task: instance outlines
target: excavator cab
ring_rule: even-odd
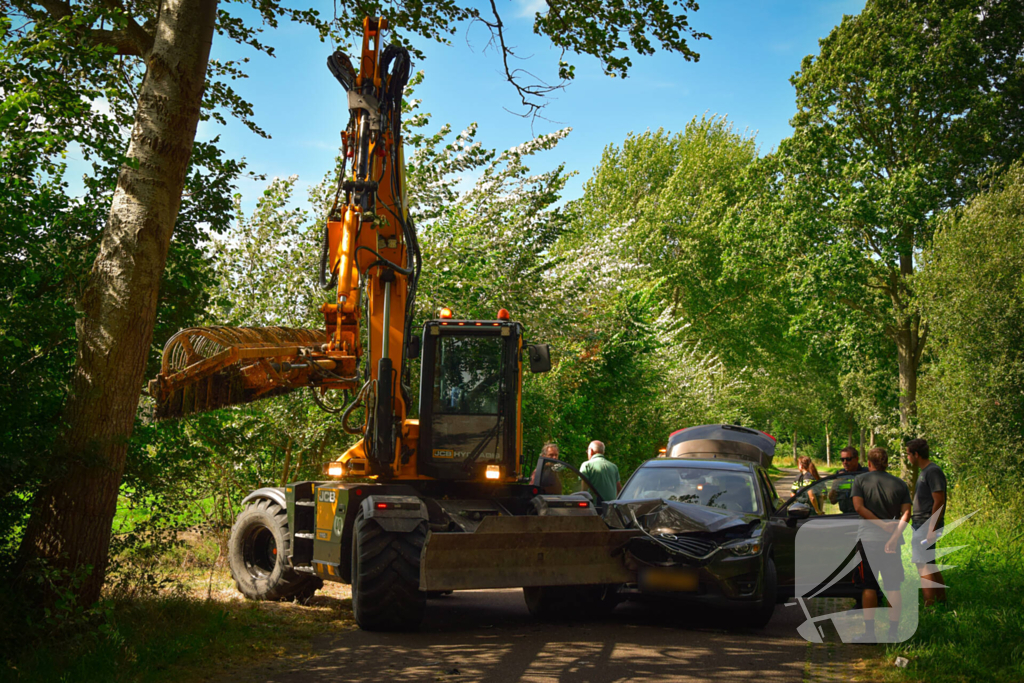
[[[505,480],[516,475],[521,445],[520,424],[522,325],[508,320],[493,321],[438,319],[424,324],[421,350],[419,439],[417,465],[418,474],[437,479]]]

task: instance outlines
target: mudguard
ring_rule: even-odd
[[[413,531],[422,522],[429,520],[426,504],[419,498],[415,496],[389,495],[369,495],[361,502],[361,509],[364,519],[374,519],[385,531],[397,533],[407,533]]]
[[[247,495],[241,502],[243,506],[247,503],[254,500],[265,499],[272,501],[279,505],[283,509],[287,509],[287,503],[285,491],[284,487],[265,487],[256,490]]]

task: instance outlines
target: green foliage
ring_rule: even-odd
[[[807,328],[821,324],[849,331],[842,336],[852,340],[857,333],[889,339],[888,358],[863,354],[876,344],[861,345],[848,364],[893,367],[898,355],[903,429],[912,431],[917,369],[929,332],[914,303],[911,279],[920,250],[928,247],[937,215],[969,197],[989,169],[998,168],[1020,156],[1024,143],[1019,135],[1024,73],[1018,49],[1024,37],[1024,22],[1014,2],[991,7],[987,2],[911,2],[904,0],[870,1],[861,15],[849,16],[821,43],[820,55],[807,57],[792,82],[796,89],[798,110],[793,119],[794,133],[767,164],[775,177],[783,237],[766,241],[787,261],[805,311],[802,323]],[[863,391],[877,397],[890,391],[860,378]],[[888,417],[883,404],[880,417]]]
[[[675,14],[665,2],[640,2],[635,4],[609,3],[593,0],[578,1],[554,0],[546,3],[545,12],[535,14],[534,32],[540,35],[547,35],[558,48],[581,54],[592,54],[603,62],[606,73],[625,77],[632,63],[626,53],[630,48],[640,55],[649,55],[655,52],[651,38],[658,40],[664,49],[679,52],[687,61],[699,61],[699,55],[688,46],[687,37],[697,39],[710,37],[691,28],[685,14]],[[677,0],[671,4],[689,12],[695,12],[699,7],[695,0]],[[567,80],[573,78],[573,66],[560,61],[560,77]]]
[[[1024,477],[1024,447],[1019,436],[1024,432],[1024,231],[1024,163],[1017,163],[960,211],[950,214],[942,221],[930,251],[926,252],[922,272],[915,280],[920,301],[932,331],[932,354],[922,388],[922,412],[930,434],[940,442],[942,459],[958,474],[980,481],[1003,495],[1016,488]]]

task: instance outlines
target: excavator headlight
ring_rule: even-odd
[[[500,479],[501,475],[501,470],[500,466],[496,465],[488,465],[485,470],[485,477],[490,480],[495,480]]]
[[[340,462],[330,462],[326,468],[328,476],[337,477],[343,476],[343,464]]]

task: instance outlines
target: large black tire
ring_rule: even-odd
[[[378,631],[415,631],[423,621],[427,595],[419,590],[420,558],[427,536],[427,524],[424,520],[411,532],[400,533],[385,531],[373,518],[365,519],[361,512],[356,516],[352,552],[352,608],[357,623],[363,630]]]
[[[778,589],[776,568],[773,559],[769,557],[766,561],[762,597],[760,606],[743,613],[740,622],[742,626],[754,628],[762,628],[767,625],[772,618],[777,600]]]
[[[232,528],[228,544],[228,557],[230,569],[239,591],[248,598],[255,600],[270,601],[295,600],[305,602],[324,584],[318,577],[297,572],[289,566],[288,560],[291,544],[286,511],[273,501],[261,499],[250,502],[238,516]]]
[[[559,586],[523,587],[524,599],[530,614],[536,618],[546,620],[572,620],[596,618],[607,616],[618,605],[617,585],[595,585],[591,586]]]

